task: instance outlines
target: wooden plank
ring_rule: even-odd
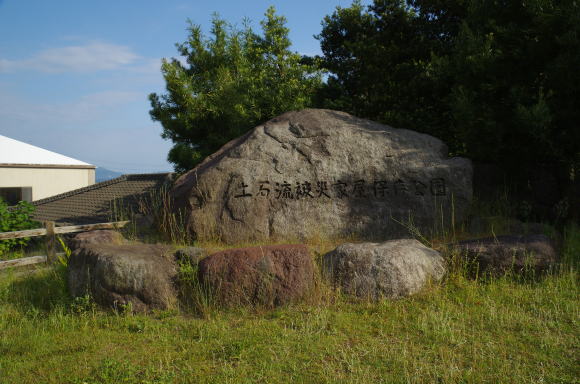
[[[54,233],[57,234],[73,233],[78,232],[94,230],[105,229],[115,229],[123,227],[131,221],[119,221],[121,222],[102,223],[83,225],[71,226],[61,227],[57,227],[54,229]]]
[[[17,259],[4,261],[0,261],[0,270],[11,267],[16,267],[46,262],[48,257],[43,255],[41,256],[36,256],[28,257]]]
[[[118,221],[120,222],[102,223],[83,225],[59,227],[55,227],[54,232],[56,234],[72,233],[92,230],[105,229],[115,229],[124,227],[130,221]],[[48,233],[45,228],[35,229],[10,232],[0,232],[0,240],[12,239],[30,237],[44,236]]]
[[[24,230],[25,231],[6,232],[0,233],[0,240],[13,239],[29,237],[43,236],[47,233],[45,228],[38,228],[40,229]]]

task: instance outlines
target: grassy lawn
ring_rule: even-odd
[[[273,310],[247,309],[224,311],[212,308],[201,316],[184,309],[173,312],[159,312],[148,316],[121,314],[99,310],[88,300],[68,298],[64,268],[57,266],[26,274],[7,271],[0,273],[0,383],[373,383],[580,383],[580,377],[580,307],[577,262],[580,251],[580,232],[576,226],[566,232],[564,247],[564,266],[560,271],[539,279],[520,279],[508,276],[495,279],[468,280],[460,270],[452,271],[443,283],[432,286],[414,298],[376,303],[352,301],[323,287],[304,303]]]

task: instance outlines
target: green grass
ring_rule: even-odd
[[[72,300],[67,294],[64,267],[56,266],[28,274],[0,272],[0,383],[369,383],[580,383],[579,325],[580,309],[577,264],[580,253],[580,228],[570,226],[565,233],[563,266],[559,271],[540,279],[514,279],[510,277],[473,280],[467,279],[461,269],[453,270],[443,283],[431,286],[419,295],[408,299],[375,303],[353,301],[328,291],[304,303],[273,310],[245,309],[223,311],[216,309],[205,311],[201,317],[188,311],[158,312],[151,315],[127,315],[99,310],[86,298]],[[315,251],[326,246],[314,244]]]

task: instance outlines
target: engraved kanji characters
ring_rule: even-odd
[[[394,186],[395,194],[398,195],[403,195],[408,193],[408,187],[404,180],[398,179],[399,180],[395,181]]]
[[[274,184],[276,185],[276,189],[275,190],[277,193],[276,199],[294,199],[294,194],[292,191],[291,186],[288,182],[284,181],[283,182],[282,184],[278,183]]]
[[[241,193],[233,196],[236,198],[249,197],[253,196],[252,195],[252,194],[247,192],[246,190],[249,186],[242,181],[240,184]]]
[[[300,182],[296,182],[295,195],[297,200],[298,199],[303,197],[307,197],[314,198],[313,194],[312,196],[312,186],[310,182],[305,181],[301,183]]]
[[[342,180],[337,180],[337,182],[333,184],[332,185],[336,193],[336,197],[339,198],[344,198],[348,197],[348,194],[346,189],[347,185],[348,184],[341,181]]]
[[[246,198],[250,197],[261,198],[268,198],[272,196],[277,199],[316,199],[325,198],[330,199],[334,198],[341,199],[355,198],[360,199],[383,199],[392,194],[396,196],[411,195],[424,198],[430,191],[430,196],[447,196],[446,180],[442,178],[433,178],[428,181],[422,181],[414,179],[398,179],[394,181],[380,180],[375,179],[372,183],[367,183],[365,179],[358,179],[350,183],[339,180],[329,185],[328,181],[296,181],[293,188],[291,183],[287,181],[272,183],[268,180],[260,180],[255,182],[253,186],[255,192],[253,195],[251,187],[242,180],[238,185],[234,198]]]
[[[384,180],[375,180],[373,184],[373,189],[374,197],[377,198],[384,198],[389,192],[389,184]]]
[[[352,192],[354,197],[359,198],[363,198],[367,197],[365,187],[365,180],[361,179],[354,182]]]
[[[317,185],[316,190],[317,196],[315,197],[319,198],[323,196],[328,197],[326,198],[331,198],[329,194],[328,193],[328,186],[326,181],[317,181]]]
[[[435,178],[431,180],[430,184],[430,188],[432,195],[437,196],[442,196],[446,195],[446,189],[445,180],[442,178]]]
[[[259,184],[260,182],[259,190],[257,194],[258,196],[267,197],[269,196],[270,192],[270,187],[269,189],[270,184],[269,181],[260,181]]]
[[[415,194],[417,196],[424,196],[427,188],[427,185],[420,181],[416,180],[414,180]]]

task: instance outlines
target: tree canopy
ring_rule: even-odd
[[[572,0],[532,0],[523,2],[511,0],[377,0],[366,8],[356,1],[349,7],[337,9],[324,19],[322,31],[319,36],[323,53],[322,61],[330,76],[319,100],[320,105],[339,109],[389,124],[433,134],[448,143],[453,154],[464,155],[474,160],[501,164],[512,178],[525,183],[525,178],[539,166],[553,166],[566,178],[580,167],[580,107],[580,4]]]
[[[301,109],[311,104],[311,100],[321,83],[321,74],[313,65],[302,62],[300,55],[290,50],[289,29],[285,26],[286,18],[277,15],[274,8],[270,7],[265,14],[265,19],[261,22],[262,34],[256,34],[246,20],[241,30],[236,29],[215,14],[212,22],[211,37],[205,37],[200,26],[190,23],[188,41],[176,45],[179,53],[184,59],[163,60],[162,71],[166,84],[167,93],[160,95],[154,93],[149,96],[152,108],[150,112],[152,119],[161,123],[163,127],[162,137],[172,140],[174,144],[168,155],[168,160],[174,164],[176,171],[182,172],[192,168],[204,158],[218,149],[228,141],[242,134],[262,122],[286,111]]]
[[[284,17],[276,15],[274,8],[269,8],[261,24],[262,34],[255,33],[247,22],[240,31],[214,16],[210,38],[206,37],[199,26],[190,23],[188,40],[176,46],[183,59],[164,60],[161,66],[168,91],[163,95],[151,94],[151,117],[163,125],[163,137],[175,143],[168,156],[178,172],[190,169],[225,143],[262,122],[284,112],[313,106],[340,110],[395,126],[432,134],[447,143],[452,154],[499,166],[513,186],[529,186],[531,177],[539,168],[557,175],[560,185],[578,180],[580,165],[580,4],[573,0],[375,0],[368,7],[356,0],[347,8],[338,7],[322,21],[322,29],[319,36],[323,57],[302,57],[291,51]],[[329,75],[322,83],[322,70]]]

